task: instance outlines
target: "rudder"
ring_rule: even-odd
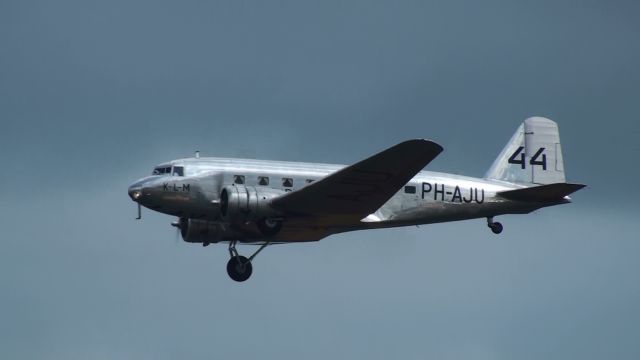
[[[519,127],[492,165],[484,177],[488,179],[525,184],[536,184],[541,185],[566,182],[558,128],[557,124],[552,120],[542,117],[532,117],[525,120]]]

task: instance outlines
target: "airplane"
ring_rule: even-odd
[[[202,244],[227,243],[230,256],[227,266],[228,277],[238,282],[244,282],[252,275],[254,258],[268,245],[317,241],[332,235],[350,231],[408,226],[481,218],[487,218],[487,225],[494,234],[501,234],[504,226],[493,218],[506,214],[526,214],[541,208],[572,202],[569,195],[586,185],[566,182],[558,128],[554,121],[541,117],[530,117],[522,123],[482,178],[477,178],[422,170],[444,150],[440,145],[430,140],[414,139],[402,142],[350,166],[327,164],[206,157],[200,157],[197,151],[194,157],[165,162],[154,167],[152,174],[133,183],[128,190],[129,197],[137,203],[138,219],[142,218],[140,206],[179,218],[171,224],[178,229],[185,242]],[[260,245],[250,257],[238,254],[237,244]]]

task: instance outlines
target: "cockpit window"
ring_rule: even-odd
[[[173,168],[172,175],[175,176],[184,176],[184,167],[180,166],[174,166]]]
[[[153,175],[158,175],[167,174],[171,172],[171,167],[156,167],[153,172]]]
[[[173,166],[175,167],[167,166],[166,166],[155,167],[152,173],[154,175],[165,175],[180,176],[184,176],[184,167],[180,166]]]

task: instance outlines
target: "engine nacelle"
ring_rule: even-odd
[[[283,215],[278,211],[269,206],[272,199],[285,194],[284,190],[275,189],[266,187],[261,187],[237,185],[223,187],[220,197],[221,213],[222,219],[231,223],[244,222],[252,222],[267,218],[276,218]]]
[[[179,222],[177,226],[180,230],[183,241],[191,243],[215,243],[227,239],[238,238],[238,233],[231,229],[225,228],[221,223],[198,219],[194,219],[180,218]]]

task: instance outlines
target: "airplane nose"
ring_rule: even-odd
[[[153,188],[155,183],[153,177],[147,177],[140,179],[130,185],[128,189],[128,194],[130,198],[134,201],[139,203],[148,197],[149,193],[149,190]]]
[[[140,185],[136,184],[132,185],[131,185],[128,190],[128,193],[130,197],[133,201],[138,202],[142,194],[142,188]]]

